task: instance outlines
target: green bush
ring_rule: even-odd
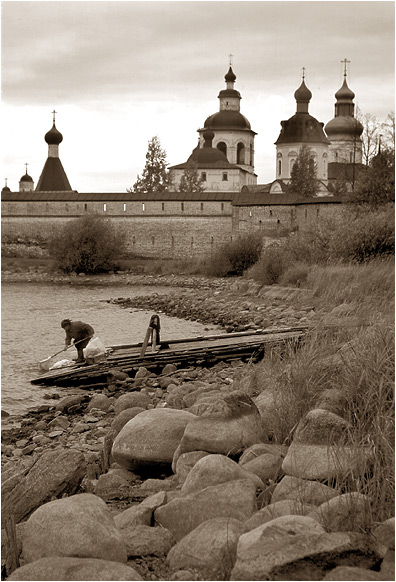
[[[262,244],[262,236],[258,233],[249,233],[228,244],[223,245],[208,259],[205,270],[206,275],[222,277],[223,276],[238,276],[240,275],[259,260],[261,254]]]
[[[57,267],[68,273],[74,271],[78,273],[96,274],[118,269],[125,250],[125,238],[122,232],[116,229],[109,219],[100,216],[96,214],[87,214],[77,219],[69,221],[60,231],[51,237],[48,244],[49,255],[53,258]]]

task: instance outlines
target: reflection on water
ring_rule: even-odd
[[[170,288],[162,287],[100,286],[72,287],[65,285],[11,283],[2,285],[2,408],[11,414],[18,414],[31,407],[48,401],[43,398],[44,394],[56,392],[63,394],[67,393],[67,389],[32,386],[30,380],[39,375],[38,362],[63,348],[65,334],[60,325],[61,319],[68,318],[89,323],[106,346],[143,341],[152,312],[130,309],[123,309],[116,305],[107,303],[106,299],[169,292]],[[206,326],[202,324],[161,315],[161,338],[168,339],[203,335],[205,330],[216,330],[216,326]],[[59,359],[76,357],[76,350],[72,348],[64,354],[59,354]]]

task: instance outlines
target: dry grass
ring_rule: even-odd
[[[346,404],[343,414],[351,426],[348,436],[348,445],[356,449],[356,456],[365,448],[370,448],[373,453],[370,465],[336,479],[331,484],[342,492],[356,492],[368,495],[372,501],[371,512],[366,521],[367,527],[373,522],[380,522],[394,515],[394,433],[394,271],[393,262],[381,261],[362,265],[346,265],[312,268],[308,280],[309,287],[313,288],[317,310],[327,312],[344,303],[349,304],[353,315],[363,320],[365,325],[347,326],[342,316],[336,326],[318,328],[304,340],[304,344],[297,350],[290,349],[285,352],[274,351],[250,371],[250,392],[256,395],[266,389],[277,393],[276,424],[272,437],[278,443],[290,443],[295,428],[302,417],[315,406],[315,401],[325,389],[336,388],[346,397]]]

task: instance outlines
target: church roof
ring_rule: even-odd
[[[267,192],[249,192],[251,186],[245,187],[239,193],[235,193],[233,198],[232,205],[235,206],[266,206],[312,204],[333,203],[339,203],[341,202],[340,198],[333,196],[303,197],[297,194],[271,194]]]
[[[27,170],[26,173],[21,177],[20,182],[33,182],[33,180],[31,176],[27,174]]]
[[[281,122],[282,129],[275,145],[300,142],[319,143],[329,144],[330,143],[323,130],[324,124],[320,122],[308,113],[301,113],[297,113],[288,120]]]
[[[57,130],[55,126],[55,122],[54,121],[52,128],[45,135],[45,141],[50,145],[58,145],[63,141],[63,137],[61,133]]]
[[[249,122],[246,117],[242,115],[239,111],[231,110],[223,110],[209,116],[205,121],[204,127],[209,129],[242,129],[251,130],[251,126]]]
[[[158,201],[162,202],[171,201],[216,201],[223,202],[232,201],[233,192],[221,191],[211,192],[207,191],[201,192],[166,192],[146,193],[124,192],[103,193],[99,192],[89,193],[81,193],[74,191],[69,190],[65,191],[39,191],[17,192],[2,192],[2,202],[25,202],[29,201],[46,202],[127,202],[141,201],[143,202]]]
[[[46,161],[40,177],[36,187],[36,191],[63,191],[72,190],[69,182],[59,157],[48,157]]]

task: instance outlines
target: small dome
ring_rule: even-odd
[[[236,76],[233,71],[231,66],[230,66],[228,71],[226,75],[225,76],[225,81],[228,82],[235,82],[236,78]]]
[[[27,172],[26,171],[25,175],[22,176],[20,180],[20,182],[33,182],[33,180],[31,176],[27,174]]]
[[[212,147],[212,141],[215,136],[214,132],[208,129],[206,129],[203,133],[202,135],[205,141],[204,146],[205,147]]]
[[[54,123],[52,128],[45,135],[45,141],[50,145],[58,145],[63,141],[63,137],[61,133],[57,130]]]
[[[344,81],[342,86],[335,94],[336,99],[339,100],[353,100],[355,96],[354,92],[348,87],[346,80],[344,77]]]
[[[223,129],[251,129],[250,123],[240,112],[232,110],[222,110],[217,113],[212,115],[207,118],[204,124],[204,128]]]
[[[359,136],[361,135],[364,129],[362,124],[355,118],[351,116],[337,116],[327,123],[325,127],[325,131],[328,136],[332,136],[342,134],[344,135]]]
[[[202,148],[195,148],[190,156],[187,161],[187,163],[191,161],[195,162],[200,166],[204,167],[211,164],[215,164],[220,162],[223,165],[230,165],[224,153],[219,150],[219,149],[211,147],[204,147]]]
[[[312,99],[312,94],[305,84],[304,78],[299,88],[295,91],[294,96],[297,102],[308,102]]]
[[[2,193],[11,192],[10,188],[8,186],[4,186],[2,189],[1,193],[2,191]]]

